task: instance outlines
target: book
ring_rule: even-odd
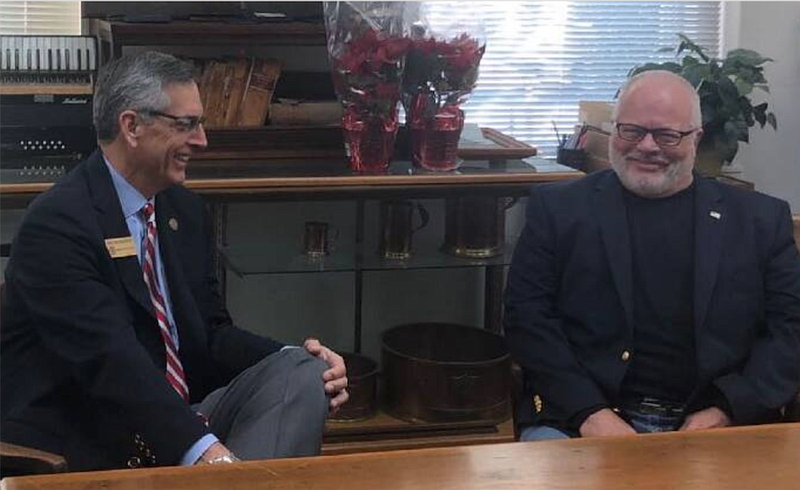
[[[273,94],[279,77],[282,65],[279,60],[267,58],[252,58],[250,65],[250,71],[240,108],[236,126],[263,126],[267,119]]]

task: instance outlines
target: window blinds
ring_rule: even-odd
[[[3,0],[0,4],[0,35],[81,35],[81,1],[15,1]]]
[[[562,134],[569,134],[578,120],[578,102],[582,100],[611,101],[632,66],[643,63],[675,60],[673,52],[656,52],[663,47],[676,47],[679,41],[676,33],[684,33],[716,56],[720,51],[721,2],[610,2],[592,1],[570,2],[454,2],[434,1],[424,3],[424,9],[433,29],[454,29],[454,23],[465,25],[483,23],[488,46],[481,64],[478,85],[465,107],[467,121],[494,128],[537,147],[541,156],[554,156],[557,145],[553,120]]]

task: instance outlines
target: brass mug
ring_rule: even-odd
[[[470,258],[488,258],[502,254],[505,246],[505,212],[517,202],[517,198],[507,198],[492,196],[463,196],[447,198],[445,206],[445,239],[442,248],[446,253],[459,257]]]
[[[305,221],[304,246],[304,250],[306,255],[310,257],[321,257],[329,254],[331,249],[331,243],[338,235],[338,230],[334,228],[334,233],[333,237],[329,236],[329,227],[328,223],[319,221]]]
[[[416,204],[408,200],[386,200],[380,202],[380,235],[379,254],[385,259],[405,259],[411,256],[412,248],[412,237],[415,232],[426,226],[429,220],[429,215],[426,209],[420,204]],[[418,225],[414,226],[414,220],[415,210],[419,213],[420,221]]]

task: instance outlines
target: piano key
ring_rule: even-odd
[[[80,60],[81,53],[83,45],[83,37],[73,37],[71,40],[72,47],[71,48],[71,53],[72,69],[80,71],[82,68]]]
[[[37,36],[36,41],[36,52],[34,58],[33,56],[34,62],[34,68],[38,71],[42,71],[42,38]]]
[[[13,36],[10,40],[9,47],[10,56],[9,57],[9,69],[16,72],[18,65],[17,66],[18,55],[18,38]]]
[[[96,65],[97,61],[97,51],[96,38],[92,37],[87,38],[88,50],[89,70],[94,71],[97,69]]]
[[[76,45],[75,46],[75,61],[76,65],[75,69],[82,71],[86,69],[84,66],[85,38],[81,37],[79,38],[75,38]]]
[[[42,38],[43,44],[43,70],[47,71],[51,70],[53,65],[52,44],[52,39],[48,37],[49,38]]]
[[[66,47],[65,38],[60,36],[58,39],[58,51],[59,61],[58,67],[59,71],[66,71]]]
[[[9,69],[9,60],[8,37],[4,36],[0,36],[0,69],[4,71]]]
[[[27,37],[23,37],[22,42],[21,63],[20,70],[25,71],[30,70],[30,42],[31,38]]]
[[[65,44],[64,48],[65,58],[65,70],[71,71],[76,69],[74,65],[76,63],[73,61],[74,51],[74,47],[72,42],[72,38],[65,38]]]

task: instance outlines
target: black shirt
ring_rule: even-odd
[[[623,399],[649,397],[684,403],[695,388],[697,372],[695,354],[693,317],[694,261],[694,183],[686,189],[666,198],[653,199],[643,198],[625,190],[624,194],[631,244],[634,311],[634,343],[631,363],[622,384],[621,393]]]

